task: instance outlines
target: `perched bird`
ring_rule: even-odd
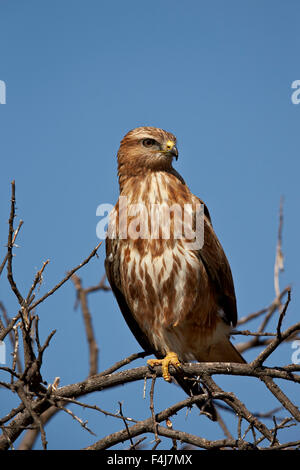
[[[183,179],[172,165],[173,160],[178,158],[175,135],[155,127],[139,127],[127,133],[121,142],[118,154],[118,170],[120,197],[110,216],[106,241],[106,256],[105,265],[107,277],[122,313],[130,329],[144,350],[155,355],[156,359],[147,360],[151,367],[161,363],[164,380],[171,381],[168,365],[180,366],[180,362],[196,361],[203,362],[245,362],[229,339],[231,329],[237,323],[237,307],[233,279],[228,261],[213,228],[209,212],[203,202],[191,192]],[[183,217],[185,207],[189,207],[190,232],[195,234],[196,215],[199,205],[202,209],[202,221],[203,239],[199,246],[191,243],[191,238],[184,234],[178,235],[178,214]],[[190,396],[199,393],[199,386],[177,374],[175,379]],[[155,208],[160,210],[158,219],[154,217]],[[157,224],[162,218],[165,226]]]

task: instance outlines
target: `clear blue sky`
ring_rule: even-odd
[[[0,150],[1,154],[0,197],[1,260],[5,253],[11,180],[16,179],[18,217],[24,220],[14,261],[16,278],[22,292],[28,291],[37,270],[49,258],[41,294],[57,283],[67,271],[85,258],[96,244],[96,209],[99,203],[115,203],[118,196],[116,154],[121,138],[129,129],[142,125],[161,127],[178,135],[179,158],[176,168],[183,176],[193,192],[205,200],[210,210],[215,228],[232,266],[240,317],[268,305],[274,298],[273,273],[280,196],[285,197],[283,244],[286,271],[280,277],[281,288],[292,282],[292,300],[284,327],[299,319],[300,292],[299,245],[300,234],[299,211],[299,139],[300,105],[291,104],[292,82],[300,78],[299,45],[300,34],[299,23],[300,6],[298,1],[260,0],[219,0],[109,1],[88,0],[16,1],[1,0],[0,5],[0,79],[5,81],[7,89],[6,104],[0,106]],[[87,348],[80,312],[73,309],[75,298],[72,283],[65,286],[39,309],[42,340],[56,327],[57,332],[45,357],[44,378],[50,382],[58,375],[64,385],[82,379],[88,372]],[[90,307],[100,351],[100,368],[104,369],[116,361],[141,349],[127,328],[111,294],[101,293],[90,296]],[[50,448],[81,448],[122,427],[121,422],[79,409],[73,411],[87,420],[98,438],[88,434],[67,415],[57,416],[46,429]],[[87,400],[111,411],[118,410],[118,400],[123,400],[123,413],[136,418],[149,415],[149,403],[142,398],[143,382],[110,392],[95,394]],[[237,391],[251,410],[267,410],[278,405],[254,380],[220,377],[216,380],[229,391]],[[186,420],[184,411],[174,421],[174,425],[208,438],[215,437],[213,425],[194,411]],[[100,248],[98,260],[94,259],[80,273],[85,286],[97,283],[104,273],[104,248]],[[158,409],[183,397],[181,390],[160,381],[156,384]],[[11,315],[17,312],[15,299],[9,294],[6,279],[1,279],[1,298]],[[275,358],[283,364],[291,362],[292,348],[287,344]],[[0,390],[1,411],[14,403]],[[286,434],[294,440],[298,434],[292,427]],[[296,391],[288,386],[289,397],[295,398]],[[254,353],[245,356],[249,361]]]

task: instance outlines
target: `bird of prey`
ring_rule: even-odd
[[[173,365],[178,369],[181,362],[245,362],[228,338],[237,321],[236,298],[231,270],[227,259],[213,228],[209,212],[203,201],[194,195],[172,164],[178,157],[176,138],[172,133],[153,127],[138,127],[127,133],[121,142],[118,154],[118,172],[120,196],[110,216],[106,241],[106,256],[105,265],[107,277],[122,313],[131,331],[144,350],[155,355],[156,359],[147,360],[150,367],[162,364],[162,373],[165,380],[172,381],[168,366]],[[169,220],[166,224],[168,237],[158,222],[167,215],[166,208],[175,207],[183,215],[185,206],[190,208],[190,230],[195,229],[196,210],[202,206],[202,229],[204,237],[199,246],[193,244],[187,235],[178,236],[176,210],[169,211]],[[176,380],[189,395],[199,393],[198,386],[176,374]],[[157,219],[153,208],[162,208]]]

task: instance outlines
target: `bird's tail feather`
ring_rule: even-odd
[[[226,336],[221,342],[217,343],[210,348],[209,355],[206,350],[205,358],[200,356],[196,358],[200,362],[223,362],[246,363],[244,359]],[[198,381],[194,380],[188,380],[179,373],[177,373],[175,377],[176,381],[181,387],[189,396],[193,396],[198,395],[204,393]],[[208,399],[205,403],[201,403],[197,404],[200,411],[204,412],[209,416],[212,421],[217,421],[217,412],[212,400]]]
[[[200,362],[226,362],[243,363],[247,363],[227,337],[225,337],[219,342],[214,344],[210,347],[208,353],[206,350],[205,359],[200,355],[197,359]]]

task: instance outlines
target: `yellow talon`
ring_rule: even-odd
[[[171,376],[169,372],[169,365],[173,365],[174,367],[178,367],[180,366],[180,362],[176,353],[172,352],[168,352],[164,359],[153,359],[147,360],[147,364],[151,367],[153,367],[157,365],[161,365],[162,367],[162,372],[163,378],[168,382],[172,381],[171,380]]]

